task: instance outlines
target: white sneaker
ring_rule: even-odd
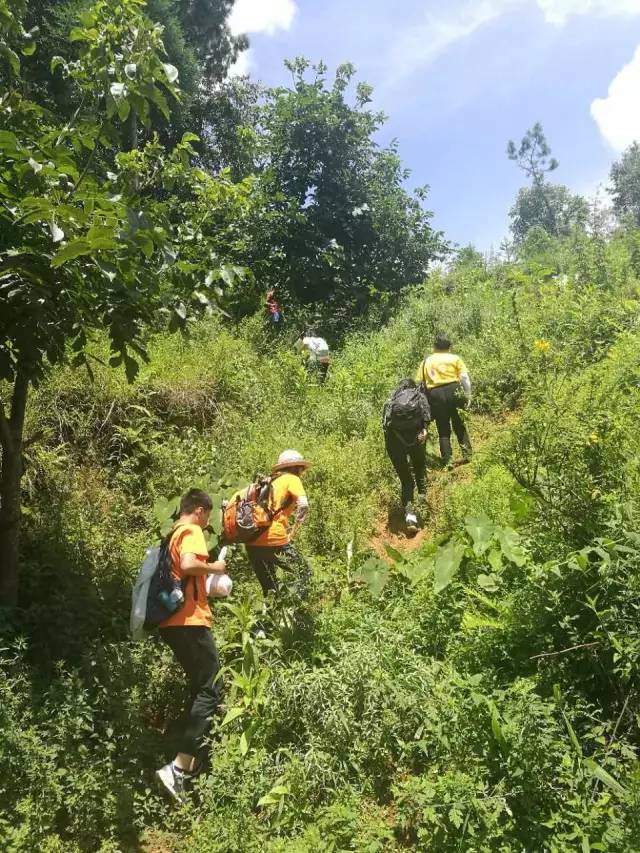
[[[155,774],[157,780],[164,792],[168,794],[176,803],[184,803],[186,799],[185,780],[188,775],[179,769],[171,762],[157,770]]]
[[[418,520],[416,515],[412,512],[407,512],[405,515],[405,524],[408,531],[413,532],[417,532],[418,528]]]

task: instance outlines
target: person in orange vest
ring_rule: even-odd
[[[222,682],[219,677],[220,663],[214,638],[211,629],[212,615],[207,598],[207,580],[212,574],[219,578],[225,577],[225,561],[211,561],[203,531],[208,525],[213,503],[208,494],[198,489],[192,489],[181,498],[178,521],[171,532],[170,549],[173,576],[183,587],[183,604],[159,625],[160,639],[170,647],[176,660],[186,674],[190,693],[186,709],[181,719],[181,730],[176,758],[156,772],[156,777],[163,790],[177,802],[183,802],[186,796],[186,787],[207,761],[204,741],[211,727],[211,720],[222,702]]]
[[[453,429],[461,448],[464,462],[470,462],[472,455],[472,447],[469,435],[464,422],[460,414],[460,410],[469,406],[471,398],[471,385],[467,367],[461,358],[451,351],[451,341],[444,335],[438,335],[435,340],[433,353],[424,359],[416,373],[415,380],[422,383],[426,390],[432,417],[436,421],[442,464],[448,469],[452,469],[452,456],[451,433]]]
[[[307,596],[311,571],[309,565],[294,546],[293,542],[300,527],[307,517],[310,507],[301,477],[311,464],[295,449],[288,449],[281,453],[276,464],[272,468],[272,492],[270,500],[273,511],[273,519],[270,525],[255,539],[245,545],[248,558],[265,595],[278,592],[277,570],[281,569],[289,579],[298,596],[304,600]],[[294,520],[293,526],[288,527],[292,516]]]

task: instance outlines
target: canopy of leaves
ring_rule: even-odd
[[[561,236],[570,234],[574,229],[585,228],[589,214],[589,205],[584,197],[572,193],[566,186],[559,184],[551,184],[545,183],[521,188],[509,213],[511,222],[510,227],[516,242],[522,242],[526,237],[530,229],[537,226],[542,228],[551,236]]]
[[[634,142],[622,155],[621,159],[613,164],[610,172],[611,188],[614,209],[617,215],[622,218],[630,218],[634,225],[640,225],[640,146],[639,142]]]

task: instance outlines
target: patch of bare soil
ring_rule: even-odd
[[[397,504],[390,507],[386,517],[380,517],[369,543],[376,555],[383,559],[389,559],[385,544],[402,553],[411,553],[445,529],[447,500],[450,493],[464,483],[471,481],[497,434],[509,428],[517,417],[517,413],[509,413],[499,420],[483,416],[469,417],[469,429],[474,449],[473,461],[464,465],[461,460],[457,460],[452,471],[443,470],[439,459],[435,426],[431,426],[427,449],[427,496],[424,504],[417,507],[422,526],[416,535],[407,534],[402,510]]]

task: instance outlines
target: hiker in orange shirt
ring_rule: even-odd
[[[271,489],[270,506],[273,512],[273,520],[267,529],[245,546],[249,560],[265,594],[278,591],[277,569],[282,569],[300,599],[307,598],[311,570],[306,561],[298,552],[292,543],[301,525],[307,517],[309,505],[301,477],[310,464],[298,451],[290,449],[282,452],[272,470],[273,479]],[[292,514],[295,520],[290,530],[289,524]]]
[[[185,799],[185,784],[199,772],[205,758],[203,742],[211,726],[211,720],[222,700],[222,684],[219,674],[220,667],[217,649],[211,629],[212,615],[207,598],[206,582],[209,575],[225,578],[225,561],[210,561],[203,531],[208,524],[213,502],[208,494],[198,489],[192,489],[181,498],[179,517],[171,533],[170,548],[173,576],[182,583],[184,603],[160,625],[160,636],[169,647],[187,676],[190,695],[182,720],[182,730],[175,759],[156,772],[156,777],[167,793],[177,802]]]

